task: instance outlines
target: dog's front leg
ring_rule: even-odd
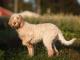
[[[29,57],[30,55],[32,57],[34,54],[34,49],[32,44],[28,42],[27,45]]]
[[[34,44],[30,43],[31,39],[31,36],[27,35],[28,36],[23,36],[21,37],[22,41],[22,44],[28,48],[28,50],[29,56],[33,56],[34,54],[34,50],[33,45]]]

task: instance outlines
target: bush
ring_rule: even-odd
[[[4,60],[4,51],[0,50],[0,60]]]

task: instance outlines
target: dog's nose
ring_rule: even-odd
[[[12,23],[15,25],[16,23],[17,22]]]

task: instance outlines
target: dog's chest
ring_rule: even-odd
[[[21,29],[17,31],[19,36],[22,40],[26,39],[27,37],[30,38],[32,37],[32,33],[29,28],[29,30],[28,30],[24,28],[22,29]]]

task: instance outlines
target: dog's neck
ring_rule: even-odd
[[[20,27],[15,28],[17,31],[23,28],[25,24],[26,23],[22,23],[18,26]]]

